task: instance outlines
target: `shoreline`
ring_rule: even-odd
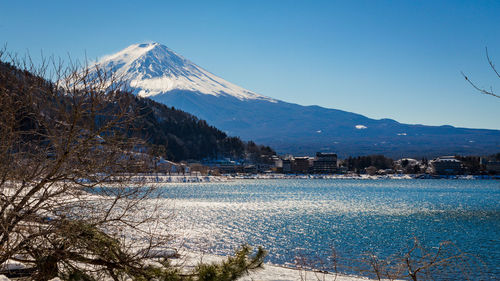
[[[366,277],[339,273],[335,273],[305,268],[296,268],[283,265],[268,263],[264,263],[262,268],[256,269],[251,271],[246,275],[239,278],[238,281],[252,281],[256,280],[265,281],[316,281],[320,280],[329,281],[367,281],[374,280]],[[215,263],[220,262],[227,257],[227,256],[188,251],[183,251],[178,262],[186,262],[184,265],[195,267],[198,262],[211,263]]]
[[[307,268],[302,269],[269,263],[264,263],[262,267],[251,271],[247,274],[237,279],[240,281],[252,281],[256,280],[265,281],[316,281],[320,280],[329,281],[367,281],[374,280],[366,277],[315,270]],[[182,251],[181,257],[172,259],[171,261],[187,269],[194,268],[197,264],[201,262],[210,264],[215,263],[219,263],[224,260],[228,256],[209,254],[198,252]],[[9,260],[0,266],[4,270],[20,270],[27,269],[27,266],[19,262]],[[0,281],[4,281],[17,280],[17,278],[9,278],[2,274],[0,274]],[[62,279],[56,278],[49,280],[52,281],[59,281]]]
[[[143,180],[147,183],[200,183],[221,182],[225,182],[237,180],[278,180],[301,179],[316,179],[339,180],[437,180],[441,179],[458,180],[500,180],[500,175],[488,176],[490,175],[452,175],[448,176],[414,175],[405,174],[401,175],[369,175],[363,174],[359,175],[355,174],[339,174],[329,175],[307,174],[253,174],[249,175],[241,174],[229,174],[217,176],[189,175],[178,175],[158,174],[152,175],[147,174],[137,176],[137,179]]]

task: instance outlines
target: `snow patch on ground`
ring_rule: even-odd
[[[11,281],[11,279],[10,279],[4,275],[0,275],[0,281]],[[62,281],[61,279],[56,277],[57,278],[54,278],[48,281]]]
[[[309,270],[304,270],[280,266],[265,263],[262,268],[253,271],[237,280],[246,281],[252,281],[256,280],[267,281],[296,281],[316,281],[318,280],[331,281],[335,280],[340,281],[362,281],[371,280],[363,277],[353,276],[323,272],[316,272]],[[200,263],[219,263],[227,257],[214,255],[190,252],[181,253],[180,258],[172,260],[172,264],[182,266],[184,270],[190,270]],[[0,281],[9,281],[11,280],[4,275],[0,275]],[[62,281],[58,278],[55,278],[48,281]],[[21,268],[26,268],[23,264]]]
[[[160,174],[156,175],[148,175],[138,176],[134,179],[138,181],[143,181],[147,183],[191,183],[212,182],[221,182],[230,180],[225,176],[207,176],[185,175],[173,175]]]
[[[24,264],[10,259],[7,260],[7,261],[0,265],[0,270],[14,270],[25,269],[26,267]],[[1,281],[1,278],[0,280]]]
[[[251,271],[248,275],[242,277],[237,280],[246,281],[252,281],[256,280],[269,281],[318,281],[318,280],[331,281],[335,280],[340,281],[362,281],[371,280],[363,277],[353,276],[323,272],[316,272],[309,270],[304,270],[274,265],[273,264],[265,263],[262,268]],[[184,254],[184,258],[179,261],[181,263],[190,267],[193,267],[200,262],[207,263],[215,263],[220,262],[226,257],[214,255],[189,252]]]

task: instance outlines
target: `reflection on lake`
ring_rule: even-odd
[[[358,258],[365,253],[373,253],[382,258],[405,250],[412,242],[412,238],[417,237],[426,247],[437,247],[440,241],[450,240],[462,250],[476,256],[485,264],[481,270],[494,279],[500,279],[500,182],[491,180],[303,180],[253,180],[218,183],[186,184],[167,184],[163,190],[169,206],[176,214],[173,224],[183,231],[187,247],[194,249],[209,249],[212,253],[229,254],[238,246],[244,243],[263,246],[270,252],[268,261],[278,264],[293,264],[297,255],[311,255],[325,259],[330,255],[332,246],[346,260]]]

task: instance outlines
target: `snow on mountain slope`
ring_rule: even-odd
[[[228,82],[205,70],[166,47],[157,43],[132,45],[117,53],[103,58],[96,64],[102,69],[124,77],[127,84],[135,94],[145,97],[190,113],[233,136],[238,136],[245,140],[252,140],[272,147],[281,153],[311,155],[318,151],[334,151],[345,157],[370,154],[382,154],[392,157],[432,157],[442,155],[467,154],[486,155],[500,150],[500,131],[457,128],[450,126],[430,126],[401,124],[394,120],[386,119],[375,120],[359,114],[317,106],[305,106],[289,103],[259,95]]]
[[[103,57],[96,65],[102,69],[111,71],[123,78],[127,81],[128,86],[135,90],[138,95],[144,97],[150,97],[163,94],[175,90],[182,90],[196,92],[216,96],[231,96],[241,100],[264,100],[275,102],[272,98],[267,97],[254,93],[229,82],[207,71],[176,53],[167,47],[157,43],[145,43],[132,45],[115,54]]]

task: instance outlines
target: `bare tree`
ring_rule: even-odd
[[[417,238],[413,238],[412,246],[405,253],[384,259],[379,259],[376,255],[368,254],[360,261],[367,267],[360,271],[370,274],[369,276],[378,280],[410,280],[414,281],[421,280],[439,280],[445,278],[458,278],[461,280],[470,280],[473,278],[481,278],[482,273],[477,270],[482,268],[482,264],[473,256],[462,251],[453,243],[449,241],[442,242],[431,250],[425,249]]]
[[[152,160],[143,141],[134,137],[134,122],[139,110],[134,103],[135,97],[125,92],[121,80],[103,69],[75,64],[63,68],[63,63],[52,58],[42,60],[41,66],[35,66],[29,56],[22,58],[7,54],[4,49],[0,51],[0,265],[9,260],[16,260],[32,266],[35,270],[32,277],[37,280],[47,280],[57,276],[68,278],[100,278],[104,276],[118,281],[125,277],[148,280],[152,275],[178,274],[164,263],[153,270],[144,260],[168,245],[168,214],[161,214],[154,196],[159,196],[158,190],[145,184],[139,173],[151,170]],[[247,260],[250,251],[248,247],[240,252],[237,260],[239,268],[228,262],[234,272],[241,274],[246,270],[260,266],[265,252],[260,249],[254,258]],[[203,266],[205,270],[217,272],[218,266]],[[196,276],[196,272],[185,275],[186,279]],[[10,59],[9,63],[2,62],[2,56]]]
[[[0,170],[0,264],[10,258],[34,265],[39,269],[40,279],[54,277],[58,272],[57,265],[75,269],[74,262],[101,265],[99,261],[88,257],[95,250],[88,245],[77,245],[74,252],[69,251],[65,243],[81,230],[100,229],[109,232],[119,230],[135,231],[137,235],[146,233],[139,227],[157,216],[131,216],[145,207],[139,204],[153,192],[137,180],[137,173],[146,170],[149,163],[148,155],[142,152],[143,143],[131,136],[133,120],[137,115],[132,105],[133,97],[122,93],[119,80],[98,69],[98,75],[91,76],[88,66],[82,71],[74,65],[66,68],[52,59],[42,60],[42,66],[37,68],[28,57],[21,60],[14,56],[10,56],[11,64],[2,63],[0,74]],[[115,265],[108,264],[104,266],[111,274]],[[45,79],[47,75],[53,75],[55,83]],[[98,189],[100,195],[88,195]]]
[[[462,72],[462,74],[465,79],[468,83],[472,85],[473,88],[482,93],[488,95],[498,98],[500,98],[500,94],[495,93],[493,89],[487,90],[478,86],[473,82]],[[497,77],[498,78],[500,78],[500,74],[497,70],[494,64],[489,55],[487,47],[485,50],[488,63],[490,67]]]

